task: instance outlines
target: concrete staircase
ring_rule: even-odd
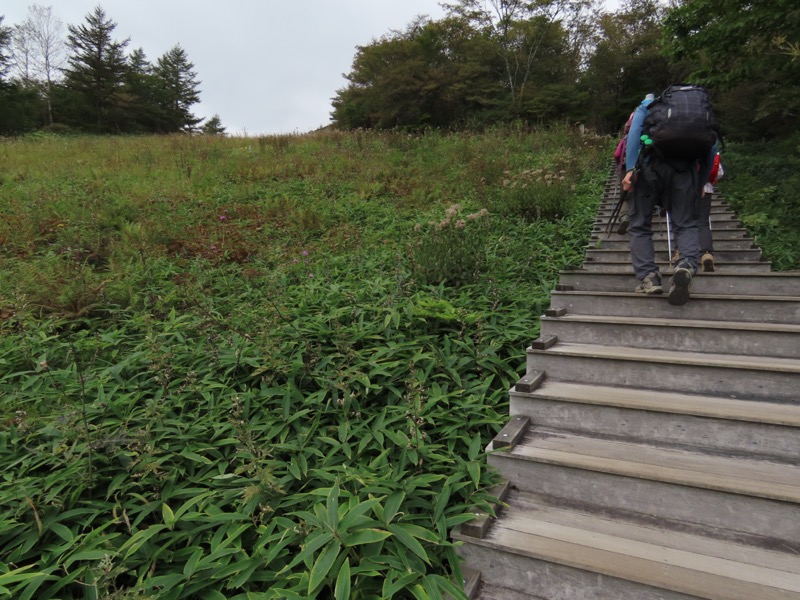
[[[483,600],[684,600],[700,598],[727,600],[800,600],[800,273],[775,273],[721,197],[714,195],[712,217],[718,271],[694,277],[689,304],[671,307],[664,297],[633,294],[636,283],[627,252],[627,238],[604,231],[619,187],[611,173],[582,269],[564,271],[541,323],[541,335],[527,350],[526,374],[510,391],[510,421],[488,447],[488,463],[508,482],[495,492],[502,501],[495,517],[485,514],[451,532],[459,542],[468,595]],[[656,250],[666,285],[670,269],[666,240],[655,223]]]

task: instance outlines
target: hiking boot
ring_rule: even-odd
[[[703,272],[715,272],[715,264],[713,254],[706,252],[701,258],[702,268]]]
[[[627,213],[620,216],[619,221],[617,225],[617,230],[616,230],[619,235],[623,235],[627,233],[628,228],[630,219]]]
[[[668,302],[672,305],[679,306],[685,304],[690,298],[689,289],[692,277],[692,273],[688,268],[680,267],[675,270],[670,282],[670,289],[668,295]]]
[[[642,293],[650,295],[663,293],[663,289],[660,277],[657,273],[650,273],[641,280],[639,285],[634,289],[635,293]]]

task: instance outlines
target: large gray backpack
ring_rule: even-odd
[[[690,84],[677,84],[669,87],[648,106],[648,112],[643,125],[643,133],[652,140],[651,148],[663,157],[686,160],[698,159],[708,155],[719,136],[719,128],[707,90],[702,86]]]

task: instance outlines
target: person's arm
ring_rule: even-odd
[[[636,166],[641,145],[641,139],[643,125],[647,112],[647,108],[643,105],[639,105],[634,112],[633,119],[628,134],[626,152],[626,171],[632,171]]]

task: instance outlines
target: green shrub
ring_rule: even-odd
[[[466,283],[475,281],[485,269],[489,212],[484,209],[464,216],[461,205],[455,204],[447,208],[442,219],[414,226],[414,230],[418,237],[412,244],[412,264],[413,272],[422,282],[435,285],[444,284],[457,286]]]

